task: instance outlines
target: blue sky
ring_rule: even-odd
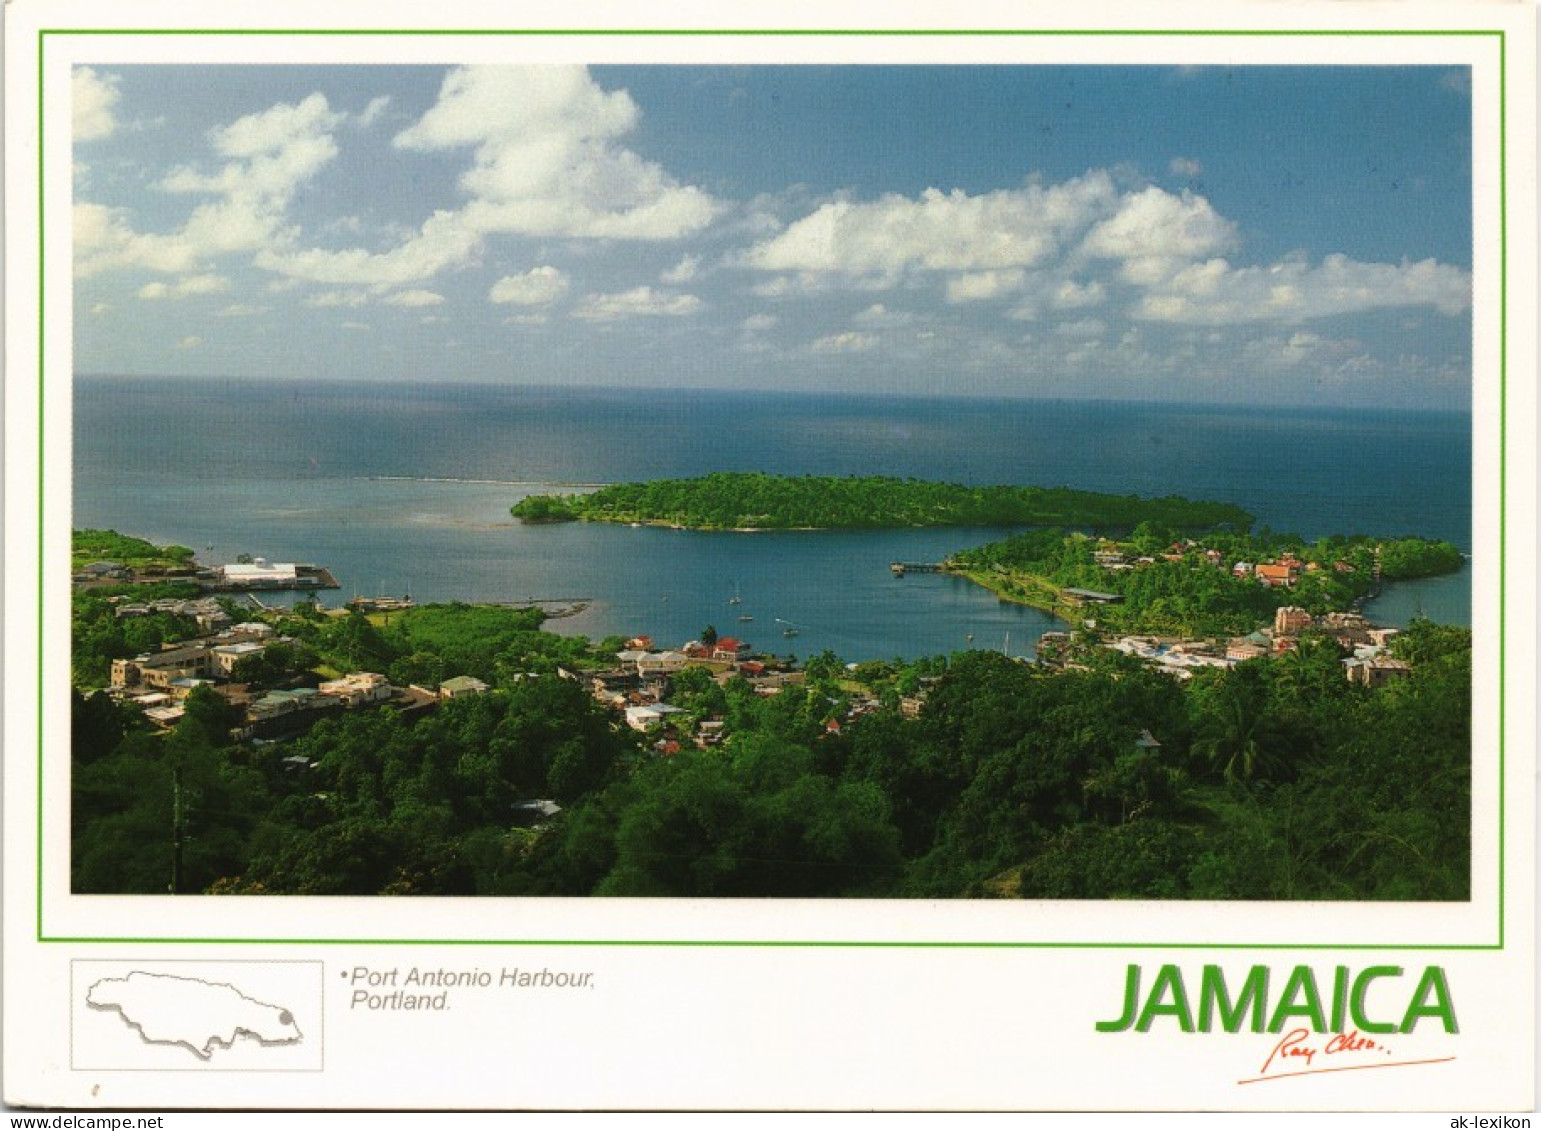
[[[73,72],[76,371],[85,373],[809,390],[1463,408],[1470,400],[1471,102],[1464,70],[1430,67],[717,66],[713,67],[92,66]]]

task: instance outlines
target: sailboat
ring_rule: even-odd
[[[735,591],[733,596],[728,601],[728,605],[738,605],[742,603],[742,598],[739,592],[739,588],[737,584],[735,584]]]

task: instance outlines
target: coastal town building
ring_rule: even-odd
[[[320,693],[338,699],[346,709],[390,699],[394,691],[385,676],[369,672],[355,672],[338,679],[322,682],[317,689]]]
[[[489,685],[475,677],[464,675],[443,681],[439,684],[438,693],[439,697],[444,700],[451,700],[463,696],[480,694],[489,690]]]
[[[176,679],[188,677],[206,678],[214,673],[215,667],[212,650],[203,644],[169,648],[157,653],[143,654],[132,659],[118,659],[113,661],[111,668],[111,685],[115,688],[133,688],[142,686],[165,689]]]
[[[711,648],[710,657],[715,660],[725,660],[732,661],[746,657],[751,654],[751,647],[748,642],[732,637],[720,637]]]
[[[259,557],[248,563],[233,563],[220,567],[219,572],[224,582],[229,586],[246,589],[277,589],[293,587],[298,577],[298,569],[295,563],[273,563]]]
[[[1238,663],[1267,656],[1270,651],[1270,644],[1266,637],[1254,640],[1251,636],[1231,639],[1226,646],[1225,658],[1233,662]]]
[[[1274,632],[1276,637],[1294,636],[1311,627],[1313,620],[1312,614],[1299,606],[1284,606],[1275,611]]]
[[[1368,659],[1355,658],[1344,660],[1345,673],[1349,682],[1372,688],[1382,687],[1393,680],[1407,677],[1411,672],[1411,666],[1405,661],[1387,656],[1376,656]]]
[[[1283,588],[1292,587],[1298,582],[1300,565],[1280,562],[1271,564],[1260,564],[1255,567],[1254,574],[1259,582],[1270,588]]]
[[[682,713],[682,708],[664,703],[629,706],[624,712],[627,725],[637,731],[648,731],[660,725],[671,716]]]
[[[265,650],[265,646],[261,643],[245,640],[228,644],[216,645],[210,649],[215,670],[224,677],[230,677],[236,664],[245,659],[261,656]]]

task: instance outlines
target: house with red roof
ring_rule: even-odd
[[[748,643],[732,637],[719,637],[713,646],[711,652],[711,658],[715,660],[736,660],[744,656],[748,656],[751,650]]]
[[[1271,588],[1284,587],[1291,587],[1297,582],[1299,574],[1299,563],[1280,562],[1275,564],[1258,564],[1255,569],[1255,575],[1260,583]]]

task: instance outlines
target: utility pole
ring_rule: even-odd
[[[180,767],[173,767],[172,787],[173,791],[172,834],[172,867],[171,878],[168,890],[170,894],[179,894],[182,886],[182,853],[184,834],[184,816],[182,802]]]

